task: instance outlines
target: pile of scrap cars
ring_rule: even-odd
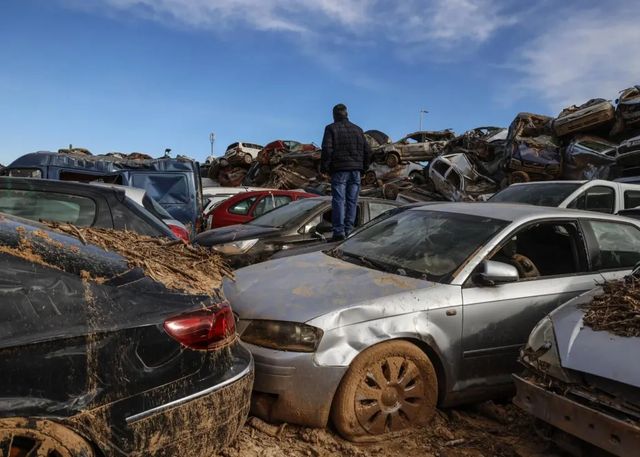
[[[427,426],[438,408],[513,396],[515,404],[535,418],[539,432],[575,455],[593,455],[596,448],[618,456],[635,456],[640,445],[640,368],[629,361],[640,340],[640,184],[640,87],[622,91],[616,106],[600,98],[562,111],[557,118],[520,112],[509,128],[481,127],[457,136],[450,130],[413,132],[395,143],[379,130],[366,131],[373,162],[364,175],[355,231],[343,242],[331,242],[330,184],[319,168],[320,150],[313,144],[279,139],[264,146],[238,141],[220,159],[201,164],[182,156],[153,158],[141,153],[95,155],[81,148],[26,154],[3,169],[0,179],[0,328],[0,456],[26,456],[212,455],[232,442],[250,414],[270,422],[334,428],[344,439],[363,443],[401,436],[417,426]]]

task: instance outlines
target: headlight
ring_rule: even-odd
[[[542,372],[565,382],[571,382],[569,374],[562,368],[558,350],[552,321],[550,317],[544,317],[534,328],[530,334],[527,344],[522,353],[522,361],[526,364]]]
[[[292,322],[260,320],[252,320],[241,335],[241,339],[247,343],[268,348],[296,352],[314,352],[318,346],[323,334],[322,330],[318,328],[304,324]]]
[[[217,245],[213,245],[212,249],[223,254],[232,255],[244,254],[258,242],[258,239],[252,239],[248,240],[243,240]]]

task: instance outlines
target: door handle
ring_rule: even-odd
[[[446,311],[446,316],[453,316],[457,315],[457,310],[453,309],[450,309]]]

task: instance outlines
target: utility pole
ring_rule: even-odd
[[[430,112],[424,109],[421,109],[419,112],[419,127],[420,125],[419,131],[422,131],[423,127],[423,114],[428,114],[426,113]]]
[[[211,146],[211,157],[213,160],[214,154],[214,150],[215,134],[216,133],[212,132],[209,134],[209,138]]]

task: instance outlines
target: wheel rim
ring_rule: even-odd
[[[7,429],[5,430],[0,430],[0,457],[72,457],[70,453],[65,449],[61,448],[50,438],[34,430]]]
[[[368,432],[375,435],[407,429],[418,421],[426,403],[424,392],[424,381],[418,368],[413,361],[401,356],[387,358],[368,366],[357,388],[355,398],[355,412],[361,426]]]

